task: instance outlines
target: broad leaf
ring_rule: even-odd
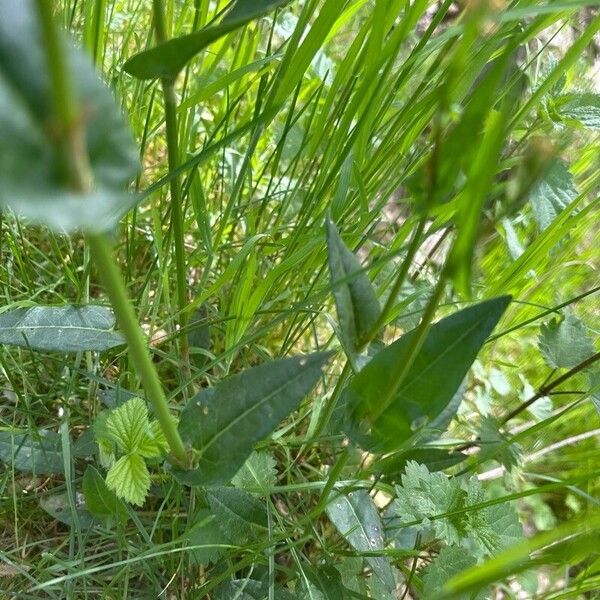
[[[565,96],[561,98],[557,107],[560,115],[568,121],[574,121],[589,129],[596,130],[600,130],[600,95],[591,93],[575,94]]]
[[[132,137],[112,96],[95,71],[88,56],[77,50],[69,40],[62,39],[63,50],[68,59],[70,77],[79,106],[76,136],[81,137],[81,143],[87,154],[93,182],[90,192],[82,194],[73,190],[61,149],[68,144],[66,138],[69,133],[59,131],[53,111],[49,71],[33,0],[0,0],[0,174],[0,207],[7,206],[33,222],[45,224],[58,231],[81,229],[92,231],[106,230],[114,226],[122,215],[137,201],[135,196],[124,193],[124,186],[139,170],[139,158]]]
[[[61,494],[56,494],[40,497],[40,507],[58,521],[70,527],[74,526],[79,527],[88,528],[92,526],[94,521],[93,515],[88,511],[84,505],[80,504],[76,495],[76,505],[73,510],[71,506],[70,507],[68,494],[65,493]]]
[[[197,470],[190,472],[179,472],[180,480],[192,484],[211,485],[228,482],[240,468],[253,449],[254,444],[269,435],[285,417],[298,407],[300,402],[314,386],[321,375],[321,369],[328,357],[324,352],[312,355],[275,360],[244,371],[221,382],[213,388],[205,389],[191,399],[182,412],[179,427],[182,438],[199,451],[200,456]]]
[[[12,465],[15,470],[42,475],[60,473],[64,473],[64,464],[60,436],[54,432],[41,430],[36,436],[22,433],[13,433],[9,431],[0,431],[0,460],[8,465]]]
[[[530,196],[534,217],[540,230],[545,230],[554,220],[578,195],[573,178],[566,164],[561,160],[557,159],[552,164],[542,180],[535,187]]]
[[[216,517],[207,509],[200,509],[196,514],[195,518],[196,524],[186,535],[190,546],[203,546],[198,548],[190,549],[190,553],[199,564],[206,566],[211,562],[216,562],[221,556],[226,548],[230,545],[228,537],[224,535],[220,528]]]
[[[352,358],[375,324],[381,312],[380,305],[370,281],[365,273],[361,273],[361,265],[354,255],[345,245],[332,221],[328,218],[326,222],[329,269],[340,329],[339,335],[343,346],[348,356]]]
[[[573,314],[568,312],[563,320],[553,319],[546,324],[542,324],[539,342],[540,350],[549,366],[556,368],[571,368],[576,366],[594,353],[594,347],[584,323]]]
[[[229,542],[236,545],[243,545],[248,544],[265,534],[267,530],[267,518],[266,509],[262,502],[246,492],[230,487],[215,487],[207,490],[208,503],[211,511],[215,516],[220,529]]]
[[[106,483],[108,489],[114,491],[118,497],[132,504],[139,506],[143,505],[150,486],[150,475],[143,458],[138,454],[133,453],[121,457],[110,469],[107,474]]]
[[[85,499],[86,506],[90,513],[96,517],[102,518],[117,517],[120,521],[124,521],[127,517],[127,511],[122,502],[113,491],[108,488],[103,478],[97,470],[89,464],[84,474],[82,486]]]
[[[125,343],[122,335],[114,330],[115,318],[111,310],[101,306],[88,305],[79,307],[73,306],[54,307],[42,306],[15,309],[0,313],[0,344],[14,345],[42,351],[75,352],[82,351],[102,351]]]
[[[196,32],[169,40],[151,49],[142,52],[129,59],[124,65],[124,70],[139,79],[168,78],[175,78],[188,61],[213,42],[240,27],[266,14],[270,11],[289,2],[289,0],[237,0],[232,8],[218,24],[211,24]]]
[[[304,582],[307,589],[304,598],[312,600],[348,600],[352,597],[342,584],[342,579],[340,573],[332,565],[319,565],[319,567],[314,569],[303,567],[304,574],[308,580]]]
[[[334,499],[327,507],[327,514],[337,529],[345,538],[352,547],[359,552],[371,552],[384,549],[383,526],[378,512],[369,494],[364,490],[358,490]],[[393,571],[387,559],[382,556],[368,556],[364,558],[389,590],[395,588],[395,583]]]
[[[355,377],[345,390],[343,399],[347,413],[346,429],[351,438],[364,448],[376,452],[391,452],[399,449],[420,428],[435,420],[450,404],[483,344],[506,309],[511,299],[506,295],[469,307],[441,320],[432,326],[408,373],[398,386],[396,378],[411,346],[416,330],[411,331],[377,354]]]

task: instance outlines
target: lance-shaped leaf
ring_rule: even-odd
[[[174,78],[186,64],[192,58],[213,42],[248,23],[266,14],[270,11],[289,2],[289,0],[237,0],[235,4],[218,24],[212,24],[205,27],[196,32],[169,40],[134,56],[125,63],[124,70],[139,79]]]
[[[33,0],[0,0],[0,144],[0,207],[7,206],[33,222],[44,224],[60,232],[81,229],[92,232],[110,229],[137,200],[136,196],[124,193],[124,185],[134,177],[139,168],[138,154],[129,130],[111,94],[95,71],[89,57],[75,48],[71,41],[60,37],[79,113],[71,131],[62,130],[54,112],[48,62]],[[73,189],[65,148],[75,143],[85,152],[92,180],[90,192],[81,193]]]
[[[413,330],[377,354],[354,378],[344,392],[343,402],[347,408],[347,433],[364,448],[376,452],[391,452],[397,450],[420,428],[438,417],[452,401],[458,389],[482,346],[509,304],[511,297],[503,296],[469,307],[439,321],[432,326],[409,371],[401,381],[397,381],[401,366],[406,360],[417,330]]]
[[[383,526],[378,512],[371,497],[366,490],[357,490],[334,500],[327,506],[327,514],[334,525],[353,548],[359,552],[372,552],[384,549]],[[366,560],[376,574],[390,591],[395,587],[395,583],[393,571],[387,559],[382,556],[367,556]]]
[[[334,223],[328,218],[326,222],[329,269],[340,329],[339,333],[343,347],[351,358],[359,348],[361,343],[376,323],[381,311],[380,305],[370,281],[364,272],[361,272],[361,265],[355,256],[346,246],[340,236]]]
[[[102,351],[125,343],[121,333],[113,330],[116,318],[108,307],[89,305],[80,307],[72,306],[53,307],[45,306],[21,308],[0,313],[0,344],[14,345],[44,351],[72,352],[85,351]]]
[[[189,401],[181,414],[179,429],[182,438],[200,452],[198,467],[194,472],[175,471],[180,480],[188,484],[213,485],[228,482],[240,468],[253,449],[254,444],[270,434],[284,418],[297,408],[300,402],[314,386],[321,375],[321,369],[328,357],[325,352],[311,355],[275,360],[244,371],[225,380],[214,387],[202,391]]]

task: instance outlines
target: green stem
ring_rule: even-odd
[[[189,376],[189,344],[187,331],[188,315],[187,273],[185,262],[183,200],[180,177],[176,175],[170,178],[171,212],[176,269],[176,287],[177,291],[180,350],[184,368],[184,374]],[[173,80],[169,78],[162,78],[162,84],[165,112],[168,166],[171,173],[175,173],[179,163],[177,104]],[[164,9],[162,0],[153,0],[153,11],[155,32],[158,43],[163,43],[167,39]]]
[[[155,415],[158,420],[175,459],[184,466],[187,461],[187,455],[185,447],[170,414],[167,401],[149,352],[147,342],[138,322],[132,306],[129,301],[119,268],[113,258],[111,246],[105,235],[88,235],[86,239],[93,253],[99,274],[115,312],[120,327],[123,332],[128,345],[129,353],[141,381],[148,400],[152,403]]]
[[[153,406],[155,414],[165,435],[175,461],[184,466],[187,462],[187,452],[169,412],[167,401],[149,353],[146,341],[126,292],[119,268],[112,255],[110,244],[105,234],[88,234],[86,239],[97,263],[99,273],[127,342],[134,365],[141,379],[147,396]],[[48,67],[51,79],[54,112],[58,120],[60,149],[68,169],[69,181],[75,190],[83,194],[89,192],[93,184],[85,142],[85,132],[79,120],[79,108],[76,102],[63,52],[62,43],[54,22],[51,8],[52,3],[47,0],[36,0],[37,12],[47,53]]]

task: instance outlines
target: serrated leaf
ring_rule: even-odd
[[[196,32],[169,40],[134,56],[127,61],[123,67],[125,71],[139,79],[168,78],[175,78],[187,62],[216,40],[252,21],[289,2],[289,0],[237,0],[234,6],[225,16],[220,23],[209,25]]]
[[[268,494],[271,487],[275,485],[276,481],[276,462],[271,453],[264,451],[253,451],[247,459],[241,468],[232,479],[232,484],[238,488],[255,494],[264,495]]]
[[[77,133],[61,131],[54,113],[49,68],[33,0],[0,0],[0,12],[3,16],[0,22],[0,135],[2,154],[0,165],[0,207],[6,206],[33,222],[47,225],[58,231],[86,230],[101,231],[113,227],[124,213],[138,200],[135,195],[124,193],[124,187],[135,175],[139,169],[138,153],[131,135],[113,98],[96,73],[88,56],[75,48],[71,41],[61,36],[62,49],[69,63],[69,77],[78,101]],[[73,190],[61,150],[74,135],[83,138],[79,141],[87,151],[93,181],[90,193],[79,193]]]
[[[82,485],[86,506],[90,513],[95,516],[101,518],[115,517],[122,522],[127,518],[127,512],[126,508],[114,492],[108,488],[103,478],[97,470],[89,464],[84,474]]]
[[[35,436],[27,433],[15,433],[8,431],[0,431],[0,460],[18,471],[34,473],[42,475],[60,473],[64,473],[64,463],[60,436],[55,432],[40,430]]]
[[[326,511],[328,516],[337,529],[353,548],[359,552],[371,552],[384,549],[384,539],[381,519],[370,495],[364,490],[357,490],[345,495],[340,496],[328,504]],[[365,560],[389,590],[395,588],[395,583],[393,571],[387,559],[382,556],[366,556]]]
[[[367,275],[361,271],[361,265],[354,255],[346,246],[340,236],[334,223],[328,218],[326,222],[329,272],[334,296],[340,329],[339,335],[343,346],[349,357],[353,359],[360,346],[375,324],[381,312],[381,308],[375,292]]]
[[[72,306],[55,307],[41,306],[11,310],[0,313],[0,344],[14,345],[44,351],[72,352],[87,351],[103,351],[125,343],[123,336],[118,332],[113,330],[115,323],[115,316],[109,308],[89,305],[80,307]]]
[[[406,466],[401,485],[396,486],[396,498],[393,503],[394,513],[403,522],[419,522],[416,526],[421,530],[427,530],[430,526],[434,529],[436,537],[445,541],[450,544],[458,544],[465,535],[465,527],[460,517],[450,517],[441,519],[429,520],[436,515],[451,513],[463,506],[466,494],[455,479],[450,479],[442,473],[430,473],[425,466],[409,461]]]
[[[147,406],[141,398],[133,398],[110,412],[105,423],[107,433],[112,441],[116,443],[120,450],[126,453],[137,451],[147,438],[150,425]]]
[[[568,312],[562,320],[554,319],[547,323],[542,325],[539,341],[539,348],[550,367],[557,368],[571,368],[576,366],[594,353],[594,346],[589,336],[587,328],[573,313]]]
[[[573,94],[562,97],[559,101],[557,105],[558,112],[562,117],[576,122],[589,129],[596,130],[600,130],[600,95],[591,93],[585,93],[583,94]]]
[[[530,198],[534,217],[540,230],[545,230],[554,220],[578,195],[573,176],[571,174],[566,163],[556,158],[550,166],[544,177],[535,187],[531,193]]]
[[[509,440],[500,430],[500,426],[497,420],[492,416],[486,416],[481,419],[479,436],[480,440],[480,446],[479,461],[494,459],[502,465],[508,470],[519,464],[521,456],[521,447],[516,443]]]
[[[455,575],[476,564],[476,559],[462,548],[451,546],[445,546],[440,552],[436,559],[424,569],[423,576],[423,598],[428,598],[432,596],[442,588],[444,584],[448,581]],[[486,592],[476,593],[468,592],[456,596],[454,600],[485,600],[487,596]]]
[[[275,360],[244,371],[221,382],[213,388],[203,390],[188,402],[181,415],[179,429],[182,438],[200,452],[198,468],[189,472],[173,471],[180,480],[189,484],[212,485],[229,482],[250,454],[255,443],[269,435],[286,416],[296,409],[301,401],[312,389],[321,375],[321,369],[329,355],[324,352],[312,355]]]
[[[347,414],[346,427],[349,436],[362,447],[373,452],[390,452],[400,449],[418,428],[434,421],[450,404],[483,344],[504,312],[511,300],[510,296],[502,296],[464,309],[432,325],[420,350],[407,374],[398,388],[396,378],[409,350],[417,330],[411,331],[377,354],[354,378],[342,395]]]
[[[121,457],[109,470],[106,477],[106,484],[109,490],[114,491],[118,497],[130,503],[142,507],[150,487],[150,475],[144,460],[140,455],[133,453]]]
[[[207,499],[211,511],[215,516],[220,529],[230,543],[241,546],[252,543],[267,533],[267,516],[265,506],[258,499],[244,491],[230,487],[215,487],[207,490]]]

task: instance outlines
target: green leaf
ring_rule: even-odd
[[[544,177],[531,193],[530,198],[534,217],[540,230],[545,230],[554,220],[578,195],[573,176],[571,174],[566,163],[559,159],[555,159],[549,168]]]
[[[547,323],[542,325],[539,341],[539,348],[549,366],[555,368],[572,368],[591,356],[594,352],[594,347],[584,323],[569,311],[562,320],[554,319]]]
[[[442,473],[430,473],[426,467],[411,461],[407,465],[405,474],[402,478],[402,485],[396,487],[397,498],[393,501],[393,512],[404,523],[418,521],[417,529],[425,531],[433,527],[436,537],[450,544],[466,546],[476,552],[478,557],[491,556],[519,541],[523,535],[516,512],[510,502],[504,502],[478,509],[470,508],[483,503],[486,499],[482,486],[476,477],[469,479],[450,478]]]
[[[593,371],[588,374],[589,379],[589,383],[591,392],[591,400],[600,416],[600,371]]]
[[[465,493],[456,479],[450,479],[442,473],[430,473],[425,465],[420,465],[413,461],[409,461],[406,466],[401,485],[395,487],[397,496],[393,503],[394,515],[400,518],[401,522],[418,522],[416,527],[423,532],[433,526],[436,537],[445,541],[449,544],[458,544],[465,535],[465,527],[460,516],[453,516],[432,520],[431,517],[455,511],[464,506]]]
[[[379,302],[369,279],[365,273],[361,272],[361,265],[352,252],[346,247],[334,224],[329,217],[326,221],[329,270],[340,328],[339,334],[343,346],[349,357],[353,358],[355,354],[377,321],[381,311]]]
[[[307,579],[304,583],[307,588],[305,595],[306,600],[349,600],[351,597],[343,586],[340,573],[331,565],[320,565],[317,570],[303,567],[303,571]]]
[[[481,419],[479,438],[481,442],[480,446],[479,461],[483,461],[489,459],[493,459],[500,463],[508,470],[519,464],[521,456],[521,449],[518,444],[510,441],[500,430],[500,426],[497,420],[492,416],[486,416]]]
[[[240,469],[232,479],[232,484],[236,487],[254,494],[267,495],[272,486],[276,484],[276,462],[271,453],[264,451],[257,452],[253,451]]]
[[[381,519],[370,495],[364,490],[358,490],[338,497],[327,505],[327,515],[340,533],[354,549],[360,552],[371,552],[384,549],[384,539]],[[382,581],[389,590],[395,587],[394,573],[387,559],[382,556],[368,556],[364,558],[371,567],[373,571]]]
[[[42,475],[60,473],[64,473],[64,464],[60,436],[54,432],[41,430],[35,436],[24,433],[15,433],[8,431],[0,431],[0,459],[8,465],[12,465],[15,470]]]
[[[240,546],[252,543],[267,533],[267,518],[265,506],[258,499],[244,491],[230,487],[215,487],[207,490],[207,497],[210,510],[215,516],[220,529],[230,543]]]
[[[574,121],[583,126],[589,129],[596,130],[600,130],[600,95],[591,93],[575,94],[564,96],[558,100],[557,107],[559,114],[565,119],[569,121]]]
[[[126,508],[113,491],[108,488],[103,478],[97,470],[89,464],[84,474],[82,486],[85,499],[86,506],[90,513],[96,517],[101,518],[115,517],[120,521],[125,521],[127,518],[127,512]]]
[[[379,460],[375,461],[371,468],[372,472],[381,473],[386,481],[399,481],[408,461],[413,461],[426,466],[430,472],[432,472],[444,470],[461,462],[468,457],[460,452],[449,452],[443,449],[422,447],[424,448],[415,448],[398,452]]]
[[[47,225],[58,231],[72,231],[78,229],[101,231],[112,228],[120,218],[138,200],[135,195],[124,193],[124,187],[139,171],[139,157],[131,135],[112,96],[95,71],[88,56],[76,49],[70,40],[61,38],[63,51],[68,60],[70,77],[78,103],[79,111],[75,134],[60,131],[56,125],[47,59],[33,1],[24,0],[20,2],[2,2],[0,26],[0,135],[2,154],[0,165],[0,207],[6,206],[33,222]],[[70,184],[62,149],[70,142],[65,138],[80,135],[82,145],[87,151],[93,183],[90,193],[77,193]]]
[[[80,307],[72,306],[55,307],[41,306],[11,310],[0,313],[0,344],[14,345],[44,351],[72,352],[85,351],[100,351],[124,344],[124,338],[120,333],[113,330],[115,319],[111,310],[105,307],[89,305]]]
[[[201,548],[190,549],[191,554],[198,563],[205,566],[212,562],[216,562],[222,555],[225,548],[222,546],[230,546],[229,538],[223,534],[218,524],[217,518],[207,509],[200,509],[196,514],[195,518],[196,524],[186,535],[188,539],[190,546],[205,546]]]
[[[268,585],[259,581],[248,579],[237,579],[224,582],[216,589],[215,600],[265,600],[268,596]]]
[[[106,484],[109,490],[114,491],[118,497],[130,503],[138,506],[142,506],[144,502],[150,486],[150,475],[144,460],[139,454],[133,453],[122,457],[109,469],[106,479]]]
[[[53,494],[40,498],[40,507],[58,521],[70,527],[76,526],[77,527],[89,528],[93,525],[94,521],[92,514],[82,505],[78,503],[73,511],[70,505],[68,493],[62,494]]]
[[[432,326],[408,373],[398,387],[395,378],[410,349],[416,330],[411,331],[377,354],[355,377],[344,391],[343,400],[347,411],[346,429],[350,437],[364,448],[376,452],[390,452],[400,449],[416,430],[435,420],[450,404],[483,344],[504,312],[511,300],[510,296],[502,296],[467,308],[441,320]]]
[[[477,560],[462,548],[451,546],[445,546],[440,552],[436,559],[428,566],[424,569],[423,576],[423,598],[428,598],[432,596],[442,588],[444,584],[448,581],[455,575],[470,567],[475,566]],[[455,600],[485,600],[488,595],[484,592],[475,594],[471,592],[459,594],[455,598]]]
[[[270,434],[284,418],[297,408],[300,402],[311,390],[321,375],[321,369],[329,355],[324,352],[312,355],[275,360],[244,371],[221,382],[214,387],[202,391],[189,401],[181,414],[179,429],[182,438],[199,451],[200,456],[197,470],[190,472],[175,472],[189,484],[213,485],[228,482],[240,468],[253,449],[253,445]]]
[[[237,0],[233,7],[218,24],[211,24],[196,32],[169,40],[134,56],[127,61],[123,67],[125,71],[139,79],[170,78],[175,78],[187,62],[216,40],[277,8],[286,4],[290,0]]]

